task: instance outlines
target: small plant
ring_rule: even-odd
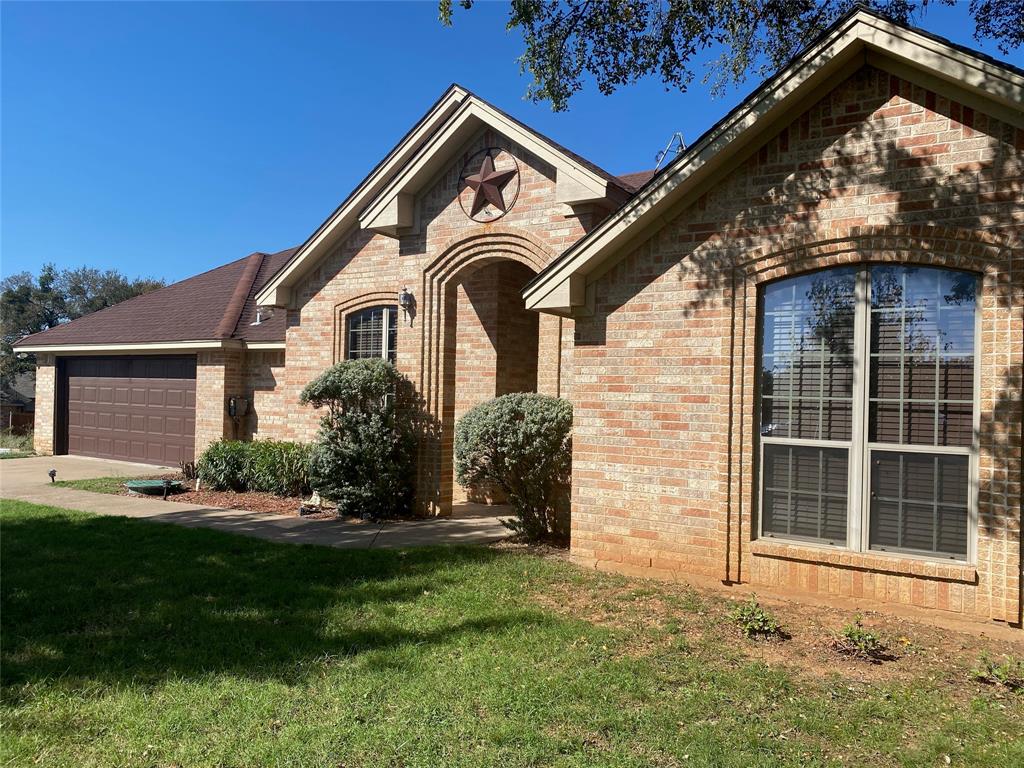
[[[195,480],[198,475],[196,461],[181,461],[179,464],[180,470],[182,475],[185,480]]]
[[[259,440],[248,444],[248,455],[245,480],[248,490],[270,493],[281,496],[293,496],[307,494],[310,489],[309,471],[311,446],[304,444],[281,441]]]
[[[888,657],[889,646],[879,635],[864,628],[862,616],[857,615],[851,623],[846,625],[833,641],[833,648],[840,653],[846,655],[878,662],[884,660]]]
[[[1011,655],[1004,656],[1002,661],[993,660],[986,652],[979,657],[979,666],[972,671],[972,678],[978,681],[993,685],[998,685],[1013,691],[1024,691],[1024,659],[1019,659]]]
[[[9,430],[0,430],[0,447],[11,449],[20,453],[29,453],[33,451],[33,432],[29,431],[24,434],[16,434]]]
[[[770,611],[759,604],[755,595],[751,595],[750,600],[735,607],[729,614],[729,619],[738,626],[747,638],[779,638],[783,636],[780,623]]]

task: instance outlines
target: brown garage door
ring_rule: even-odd
[[[63,361],[64,377],[63,395],[66,399],[65,417],[67,454],[79,455],[175,466],[180,462],[192,460],[194,454],[196,371],[196,357],[96,357],[92,358],[70,358]]]

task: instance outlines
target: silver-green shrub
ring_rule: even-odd
[[[568,535],[568,496],[571,467],[572,406],[568,401],[540,394],[518,393],[499,397],[474,407],[459,420],[455,434],[455,466],[458,483],[471,487],[491,483],[503,489],[517,517],[508,525],[529,540],[564,540]]]

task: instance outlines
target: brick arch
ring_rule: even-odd
[[[334,362],[338,362],[344,358],[343,348],[344,344],[345,322],[348,315],[363,309],[376,306],[399,303],[396,292],[374,291],[349,298],[334,305],[332,313],[334,325],[333,354]]]
[[[758,283],[802,272],[841,264],[880,261],[912,262],[927,266],[939,266],[973,271],[984,274],[998,272],[1021,246],[1012,234],[928,225],[864,225],[839,228],[830,232],[828,238],[812,235],[796,238],[788,237],[782,248],[770,243],[751,249],[737,265],[738,271]]]
[[[437,444],[421,451],[419,471],[420,479],[421,505],[435,514],[448,514],[451,503],[451,466],[452,448],[446,436],[453,426],[445,423],[445,398],[444,385],[446,370],[445,350],[453,330],[446,323],[448,308],[456,284],[470,272],[498,261],[511,261],[524,265],[536,274],[554,259],[554,255],[537,237],[516,228],[490,225],[474,229],[451,240],[423,262],[421,287],[417,310],[422,323],[420,367],[420,391],[424,399],[423,407],[428,419],[437,426],[441,434]]]

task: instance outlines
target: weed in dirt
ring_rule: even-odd
[[[785,639],[780,623],[770,611],[759,604],[754,594],[749,601],[737,605],[729,614],[729,619],[738,626],[747,638],[758,639]]]
[[[889,652],[889,644],[878,634],[864,628],[862,616],[857,615],[851,623],[846,625],[833,640],[833,648],[838,652],[844,655],[869,660],[875,663],[895,659]]]
[[[992,685],[1000,686],[1013,691],[1020,692],[1024,691],[1024,659],[1020,659],[1010,655],[1004,656],[1002,661],[990,657],[986,652],[980,656],[978,665],[972,672],[973,679]]]

